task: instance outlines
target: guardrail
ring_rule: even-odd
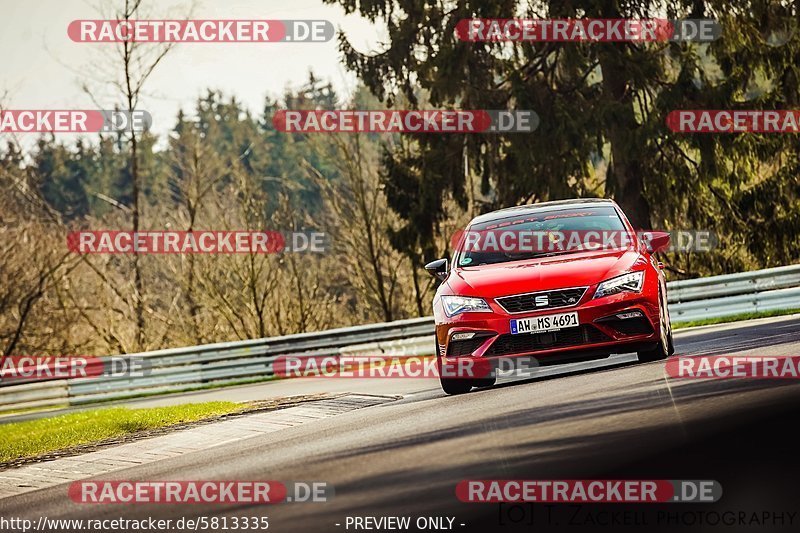
[[[668,283],[668,301],[672,322],[688,321],[729,316],[749,312],[758,312],[800,308],[800,264],[755,271],[672,282]]]
[[[265,379],[272,377],[272,364],[278,355],[322,356],[327,355],[357,354],[413,356],[434,354],[433,317],[413,319],[262,339],[219,343],[125,355],[120,357],[145,360],[151,370],[146,377],[119,376],[60,380],[38,383],[16,384],[0,384],[0,413],[17,410],[75,405],[154,394],[158,394]],[[733,315],[745,312],[800,308],[800,264],[770,269],[668,283],[668,302],[672,321],[676,322]]]

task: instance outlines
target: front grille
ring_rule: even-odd
[[[448,346],[447,353],[447,357],[457,357],[466,355],[470,355],[483,344],[490,335],[484,333],[470,339],[451,341]]]
[[[490,347],[484,355],[489,356],[500,356],[538,351],[557,348],[610,341],[609,337],[591,325],[582,325],[582,326],[555,331],[530,334],[519,334],[515,335],[509,334],[500,335]]]
[[[497,303],[503,307],[509,313],[518,313],[562,307],[570,307],[578,304],[588,287],[580,287],[576,288],[562,289],[546,291],[496,298]]]

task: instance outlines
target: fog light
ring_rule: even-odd
[[[629,312],[621,313],[616,314],[616,317],[620,319],[624,319],[637,318],[641,317],[644,315],[639,311],[633,311]]]
[[[462,333],[456,333],[452,335],[451,340],[452,341],[465,340],[473,338],[476,334],[473,332],[464,332]]]

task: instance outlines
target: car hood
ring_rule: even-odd
[[[536,291],[569,287],[590,286],[612,277],[623,274],[633,268],[640,268],[647,262],[643,255],[633,250],[613,250],[579,252],[556,256],[473,267],[457,268],[448,276],[446,284],[452,294],[490,298]]]

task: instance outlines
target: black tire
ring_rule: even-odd
[[[435,352],[437,359],[437,366],[440,377],[440,383],[443,391],[449,395],[454,395],[463,394],[469,392],[473,385],[473,380],[453,378],[447,378],[441,377],[442,373],[441,358],[439,350],[438,341],[436,341]]]
[[[650,362],[665,359],[674,352],[672,337],[672,330],[665,304],[660,290],[659,293],[659,305],[660,309],[659,316],[660,339],[653,348],[645,350],[638,351],[637,354],[639,362]]]
[[[457,379],[440,378],[440,382],[442,389],[446,394],[451,395],[465,394],[471,390],[473,384],[472,380],[466,379]]]
[[[675,351],[673,337],[673,332],[670,319],[668,309],[666,312],[667,319],[668,333],[668,356],[674,355]],[[667,305],[665,302],[665,307]]]
[[[658,342],[653,349],[645,350],[641,350],[637,352],[639,362],[651,362],[664,359],[668,356],[668,351],[663,348],[663,342]]]

